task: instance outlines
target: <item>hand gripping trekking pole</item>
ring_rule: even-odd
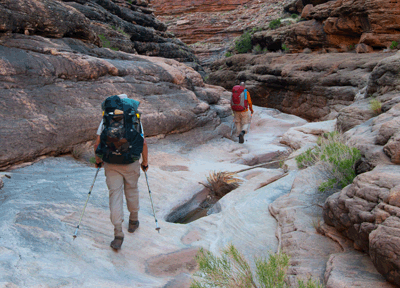
[[[155,220],[156,226],[155,230],[157,230],[159,234],[160,233],[160,229],[161,229],[158,225],[158,223],[155,212],[153,204],[151,192],[149,186],[148,179],[146,171],[145,173],[146,181],[148,189],[151,202],[153,213]]]
[[[88,196],[86,201],[82,212],[81,215],[79,222],[76,228],[75,232],[73,236],[73,239],[74,241],[77,236],[78,230],[82,220],[84,213],[86,207],[90,196],[96,179],[99,171],[101,167],[100,165],[97,170],[92,184],[89,191]]]

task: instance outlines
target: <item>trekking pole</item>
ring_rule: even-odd
[[[82,212],[81,215],[79,222],[76,228],[75,232],[73,236],[73,239],[74,241],[77,236],[78,230],[82,220],[84,213],[86,207],[94,185],[96,179],[99,171],[101,167],[100,165],[97,170],[92,184],[89,191],[88,196],[86,201]]]
[[[161,229],[158,225],[158,223],[155,212],[153,204],[151,192],[149,186],[147,174],[145,171],[145,175],[148,189],[151,202],[151,206],[152,206],[153,213],[155,220],[156,226],[155,230],[157,230],[159,234],[160,233],[160,229]]]

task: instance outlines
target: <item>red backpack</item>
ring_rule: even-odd
[[[235,85],[232,90],[231,107],[233,111],[243,111],[247,109],[248,108],[247,91],[245,88],[239,85]]]

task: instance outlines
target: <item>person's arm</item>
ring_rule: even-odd
[[[252,115],[254,113],[252,105],[251,96],[250,98],[250,94],[247,90],[247,94],[248,98],[247,96],[248,100],[249,108],[251,112]]]
[[[94,148],[96,163],[96,168],[98,168],[102,166],[102,162],[103,162],[101,158],[99,158],[96,154],[96,150],[98,146],[100,143],[100,135],[97,135],[97,137],[95,141]]]
[[[147,144],[146,139],[144,139],[142,155],[142,160],[141,167],[144,172],[146,172],[148,169],[148,148]]]

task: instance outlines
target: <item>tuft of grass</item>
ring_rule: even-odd
[[[218,171],[220,172],[212,171],[207,178],[207,183],[199,183],[201,184],[211,191],[211,192],[215,198],[220,199],[225,195],[235,189],[238,188],[243,181],[239,179],[236,173],[232,172],[224,172]]]
[[[269,24],[269,28],[273,30],[279,27],[280,27],[281,23],[281,18],[277,18],[279,19],[272,20]]]
[[[376,113],[376,114],[380,114],[382,112],[381,108],[382,110],[382,104],[378,99],[374,98],[372,98],[369,103],[370,105],[370,109]]]
[[[296,19],[300,16],[296,14],[295,14],[291,14],[291,18],[294,19]]]
[[[299,169],[311,166],[315,164],[320,164],[322,170],[327,175],[328,179],[319,186],[318,191],[323,192],[335,188],[342,188],[352,183],[356,176],[355,169],[355,164],[361,157],[360,151],[356,148],[347,146],[342,134],[336,131],[330,133],[326,133],[318,139],[318,146],[308,150],[295,158]]]
[[[284,253],[270,253],[268,259],[262,258],[255,258],[255,273],[252,272],[249,263],[241,253],[232,244],[221,251],[221,257],[216,256],[210,252],[200,248],[196,256],[196,260],[199,265],[199,270],[195,275],[200,280],[194,279],[190,288],[209,288],[213,287],[226,288],[286,288],[289,286],[285,283],[287,271],[289,265],[290,257]],[[310,278],[305,284],[303,280],[298,280],[298,287],[305,288],[323,288],[319,281],[314,281]]]
[[[226,52],[225,55],[226,59],[227,58],[232,56],[232,53],[230,52]]]
[[[396,41],[392,41],[392,43],[389,48],[392,49],[396,49],[399,43]]]

